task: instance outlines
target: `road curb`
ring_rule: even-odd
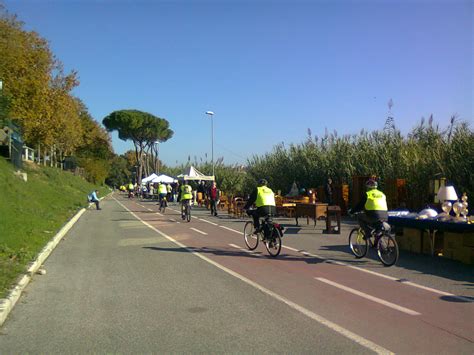
[[[84,207],[69,220],[46,246],[42,250],[35,261],[31,263],[26,272],[20,279],[10,292],[7,298],[0,299],[0,328],[19,299],[23,291],[30,281],[32,277],[37,271],[66,234],[78,220],[86,210]]]

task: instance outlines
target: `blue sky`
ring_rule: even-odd
[[[404,133],[409,132],[423,116],[432,114],[441,127],[447,127],[451,115],[457,114],[459,119],[473,123],[473,45],[474,2],[461,0],[431,1],[363,1],[237,1],[170,1],[3,1],[9,12],[17,14],[28,30],[34,30],[50,41],[51,49],[68,70],[78,70],[81,84],[74,92],[87,105],[92,116],[99,122],[112,111],[123,109],[143,110],[168,120],[175,133],[173,138],[160,146],[161,159],[170,166],[186,162],[188,155],[199,160],[211,155],[211,124],[204,111],[214,110],[214,159],[223,156],[226,163],[244,163],[249,156],[270,152],[276,143],[298,143],[305,140],[308,127],[316,135],[323,136],[326,129],[343,134],[359,133],[362,128],[370,130],[382,129],[388,112],[387,102],[392,98],[396,126]],[[114,150],[120,154],[133,147],[131,143],[121,141],[113,133]]]

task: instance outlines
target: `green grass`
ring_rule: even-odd
[[[27,264],[34,260],[37,255],[48,242],[71,217],[87,204],[87,194],[97,187],[89,183],[82,178],[56,168],[42,167],[35,165],[25,165],[24,170],[27,174],[28,181],[26,182],[15,176],[13,166],[0,156],[0,298],[5,297],[17,278],[26,271]],[[99,187],[100,196],[104,196],[109,190],[105,187]]]

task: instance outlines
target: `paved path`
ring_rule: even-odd
[[[46,352],[52,353],[117,352],[127,353],[166,352],[353,353],[387,352],[408,353],[474,353],[474,278],[471,268],[453,262],[421,256],[401,257],[398,267],[384,268],[374,259],[355,260],[346,250],[347,225],[341,235],[322,235],[318,227],[290,228],[284,238],[284,249],[277,259],[269,258],[262,245],[250,254],[245,248],[241,233],[243,221],[225,217],[213,218],[206,211],[192,210],[195,218],[189,223],[181,222],[177,211],[169,208],[164,216],[158,213],[156,204],[126,199],[117,194],[103,201],[103,211],[88,210],[45,263],[47,274],[35,278],[1,330],[0,347],[4,353]]]

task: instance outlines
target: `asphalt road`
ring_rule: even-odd
[[[47,275],[36,275],[0,331],[0,353],[102,353],[109,352],[132,353],[197,353],[243,352],[248,353],[445,353],[474,354],[474,277],[472,268],[447,260],[418,255],[402,255],[397,266],[385,269],[375,258],[356,260],[347,250],[347,233],[351,226],[345,225],[341,235],[322,235],[322,225],[295,227],[293,221],[285,220],[290,226],[283,240],[285,248],[277,259],[270,258],[262,245],[253,252],[246,251],[241,232],[244,221],[223,216],[211,217],[207,211],[195,208],[191,223],[182,222],[175,207],[168,208],[165,215],[157,213],[157,204],[125,199],[123,195],[116,194],[102,202],[102,211],[88,210],[70,231],[45,263]]]

